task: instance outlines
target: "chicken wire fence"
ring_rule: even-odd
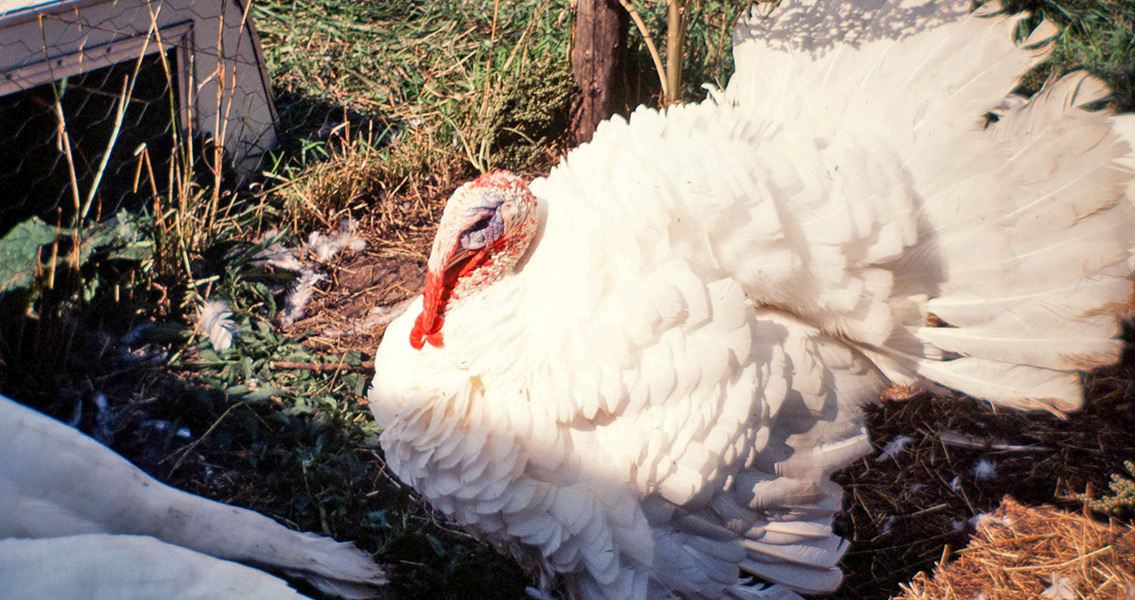
[[[180,180],[189,164],[214,169],[211,142],[221,141],[229,172],[254,173],[274,139],[274,111],[256,37],[244,7],[231,0],[92,0],[35,4],[37,0],[0,0],[0,193],[0,234],[33,215],[65,227],[82,217],[98,219],[124,208],[135,209]]]
[[[11,150],[0,154],[0,189],[7,190],[8,200],[0,209],[0,222],[5,229],[33,213],[50,222],[61,220],[63,210],[77,211],[100,170],[101,176],[90,215],[96,218],[128,205],[135,205],[153,190],[165,190],[168,185],[168,169],[174,141],[175,116],[169,99],[177,94],[176,82],[166,77],[157,63],[172,56],[150,56],[141,61],[136,75],[132,64],[123,63],[34,87],[0,98],[0,146]],[[134,78],[132,93],[119,96],[110,91],[128,84]],[[118,106],[124,99],[126,108],[120,126],[117,119]],[[105,156],[107,165],[99,169]],[[115,141],[107,153],[110,140]]]

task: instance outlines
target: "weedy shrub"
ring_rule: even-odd
[[[540,162],[547,163],[566,129],[569,103],[574,87],[570,72],[564,63],[538,62],[514,78],[500,81],[489,95],[485,106],[473,123],[469,141],[464,140],[468,159],[479,171],[486,172],[499,168],[520,172],[527,171]]]
[[[1109,485],[1111,493],[1095,498],[1085,495],[1082,499],[1086,507],[1094,511],[1111,516],[1131,519],[1135,517],[1135,461],[1127,460],[1123,463],[1125,473],[1112,473]]]

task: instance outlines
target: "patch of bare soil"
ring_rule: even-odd
[[[327,279],[317,286],[318,291],[308,306],[307,316],[286,329],[288,335],[307,335],[310,342],[324,346],[336,353],[359,350],[366,354],[373,354],[389,321],[398,315],[405,302],[420,294],[425,282],[426,259],[417,257],[400,258],[366,251],[348,257],[329,266]]]
[[[841,471],[833,478],[845,488],[845,512],[837,518],[837,529],[853,543],[843,561],[845,584],[832,599],[884,599],[902,593],[900,586],[942,561],[951,562],[970,541],[972,516],[995,510],[1006,496],[1029,506],[1053,505],[1072,512],[1082,511],[1081,494],[1099,495],[1108,491],[1109,474],[1123,471],[1122,461],[1135,457],[1135,363],[1129,351],[1120,364],[1093,372],[1084,378],[1085,408],[1064,418],[1047,414],[992,410],[988,405],[966,398],[933,398],[927,395],[879,405],[868,412],[868,425],[876,452]],[[900,453],[884,457],[884,449],[904,435],[909,439]],[[993,594],[987,598],[1023,598]]]

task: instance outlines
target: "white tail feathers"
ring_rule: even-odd
[[[857,170],[855,155],[830,160],[853,173],[829,171],[850,204],[885,206],[875,218],[890,223],[859,226],[876,237],[837,239],[853,281],[874,269],[894,277],[885,309],[857,307],[857,321],[832,315],[835,304],[799,314],[859,345],[891,379],[899,383],[932,382],[1008,407],[1069,411],[1081,405],[1078,372],[1114,361],[1120,350],[1114,313],[1131,302],[1130,263],[1135,214],[1131,199],[1134,161],[1128,141],[1135,138],[1133,118],[1083,108],[1108,95],[1105,84],[1080,71],[1049,82],[1029,100],[1003,101],[1023,74],[1044,57],[1055,28],[1045,23],[1020,47],[1011,42],[1015,21],[992,2],[968,17],[969,1],[913,3],[867,0],[825,2],[806,0],[781,6],[768,17],[754,15],[738,26],[735,51],[738,69],[725,97],[759,122],[806,121],[813,129],[822,154],[834,152],[847,140],[871,140],[902,158],[901,173],[881,175],[878,168]],[[896,232],[905,241],[900,255],[861,253],[863,247]],[[820,91],[833,101],[785,102],[785,98],[811,98]],[[906,205],[895,205],[895,185],[907,185],[901,196]],[[812,267],[822,286],[839,285]],[[990,110],[998,117],[986,125]]]
[[[948,361],[921,360],[916,374],[979,398],[1017,408],[1070,411],[1082,404],[1077,372],[1114,362],[1120,349],[1114,313],[1131,300],[1129,255],[1135,211],[1125,193],[1133,173],[1120,162],[1130,155],[1130,147],[1112,131],[1113,117],[1105,112],[1090,112],[1081,107],[1107,95],[1102,83],[1080,72],[1050,83],[1026,103],[1005,111],[986,133],[993,143],[984,155],[994,162],[982,196],[953,196],[938,204],[932,196],[926,201],[929,241],[941,252],[939,292],[924,305],[939,326],[916,328],[913,335],[948,354]]]

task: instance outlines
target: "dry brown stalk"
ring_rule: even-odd
[[[363,361],[358,365],[353,365],[333,363],[309,363],[286,361],[274,361],[270,363],[271,368],[276,369],[305,370],[323,372],[340,371],[371,372],[374,368],[374,361]]]

